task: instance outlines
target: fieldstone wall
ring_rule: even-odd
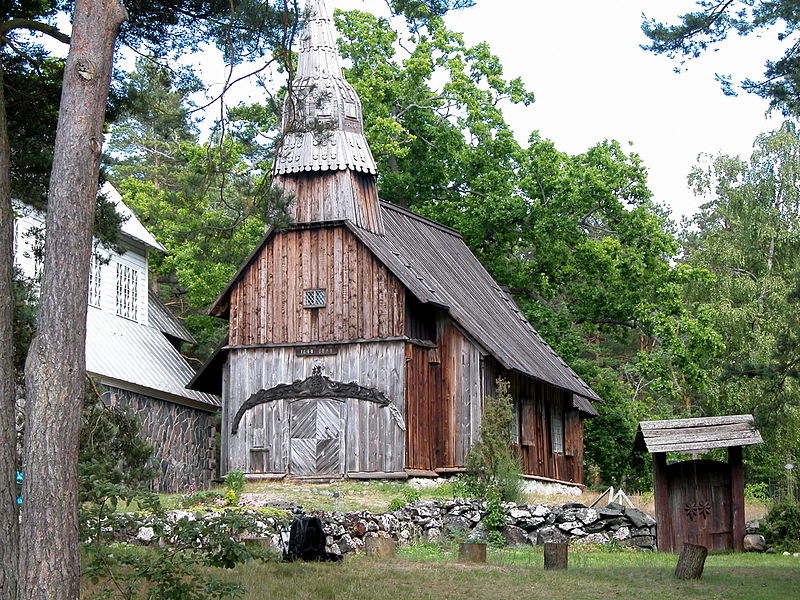
[[[599,508],[589,508],[580,503],[572,502],[560,506],[504,504],[506,519],[502,534],[508,546],[542,545],[546,542],[577,541],[599,544],[617,543],[642,549],[653,550],[656,546],[656,520],[638,510],[615,504]],[[330,552],[345,554],[359,551],[363,545],[363,539],[367,534],[387,535],[404,544],[422,540],[436,541],[448,536],[478,541],[487,539],[488,531],[484,522],[486,515],[486,505],[484,501],[455,499],[448,501],[419,501],[393,512],[377,515],[368,512],[350,513],[311,513],[320,516],[325,525]]]
[[[104,396],[112,405],[126,408],[139,420],[143,439],[155,448],[150,466],[159,474],[151,483],[151,491],[166,493],[185,492],[193,487],[200,490],[209,488],[214,477],[216,466],[215,439],[215,415],[208,412],[108,386]]]
[[[423,541],[438,541],[447,536],[470,540],[486,540],[488,532],[483,520],[486,516],[486,502],[455,499],[448,501],[419,501],[395,511],[378,514],[368,512],[346,513],[313,512],[308,514],[321,517],[326,532],[328,552],[345,555],[361,552],[367,536],[391,537],[402,545]],[[601,544],[617,543],[643,550],[654,550],[656,546],[656,522],[652,517],[638,510],[614,504],[598,508],[589,508],[582,504],[573,502],[561,506],[505,504],[506,524],[501,532],[508,546],[539,545],[553,541],[565,541]],[[103,525],[115,532],[115,540],[136,543],[153,543],[152,516],[111,515],[117,522],[108,522]],[[250,533],[251,537],[268,538],[272,548],[281,549],[280,531],[288,531],[288,520],[265,515],[254,509],[245,509],[245,514],[252,516],[253,524]],[[173,522],[182,518],[208,520],[211,525],[217,513],[170,511],[166,519]],[[296,514],[302,513],[299,507],[273,504],[272,508],[285,508]]]

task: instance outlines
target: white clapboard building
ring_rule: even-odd
[[[216,396],[186,389],[185,385],[195,373],[179,351],[182,342],[195,342],[184,326],[148,287],[148,260],[150,253],[166,251],[123,202],[119,193],[108,183],[100,189],[124,219],[119,236],[120,254],[97,245],[91,261],[87,319],[86,370],[105,387],[104,399],[107,403],[128,408],[140,421],[143,436],[155,449],[152,464],[158,474],[151,487],[157,491],[170,492],[207,487],[214,475],[216,464],[214,437],[216,415],[221,404]],[[44,225],[44,215],[27,206],[15,203],[14,247],[15,264],[23,276],[36,282],[41,273],[41,256],[35,249],[41,244]]]

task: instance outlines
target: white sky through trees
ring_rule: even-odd
[[[641,31],[642,15],[673,22],[676,15],[695,8],[694,0],[562,0],[476,0],[475,7],[450,13],[446,19],[451,30],[463,32],[468,45],[486,41],[503,64],[506,78],[521,77],[537,99],[531,107],[505,105],[505,115],[522,144],[534,129],[555,142],[558,149],[577,154],[604,139],[616,139],[641,155],[649,173],[648,181],[657,201],[670,207],[676,220],[692,214],[703,200],[695,197],[686,184],[687,175],[701,153],[724,153],[749,157],[756,134],[777,128],[783,120],[778,113],[766,117],[768,102],[743,91],[736,97],[724,97],[714,73],[731,74],[736,82],[749,76],[757,80],[763,73],[765,60],[782,56],[776,28],[757,38],[732,35],[720,47],[684,64],[684,72],[674,73],[681,63],[640,49],[647,40]],[[218,52],[209,50],[186,56],[184,61],[199,66],[210,95],[220,92],[227,73]],[[389,17],[385,0],[326,0],[328,9],[358,9]],[[242,100],[256,102],[263,93],[251,82],[242,82],[225,94],[228,107]],[[207,109],[209,121],[219,116],[218,104]],[[275,87],[283,82],[283,75],[273,73]],[[199,96],[195,103],[206,104]]]
[[[778,127],[782,120],[779,114],[766,118],[767,101],[743,92],[737,97],[724,97],[713,75],[730,73],[737,82],[745,77],[760,78],[765,60],[781,56],[776,30],[763,39],[731,37],[717,50],[687,63],[684,73],[673,72],[679,63],[640,49],[647,40],[641,31],[642,14],[661,20],[673,21],[675,16],[696,6],[692,0],[614,0],[602,2],[595,0],[477,0],[475,7],[451,13],[446,21],[452,29],[463,32],[468,45],[486,40],[503,65],[506,77],[522,77],[528,88],[536,94],[536,102],[528,107],[507,107],[505,113],[519,140],[524,143],[533,129],[554,141],[559,149],[578,154],[604,138],[633,143],[632,148],[642,156],[649,172],[649,183],[658,201],[672,207],[674,218],[692,214],[701,201],[693,196],[686,184],[686,176],[700,153],[725,153],[749,156],[755,135]],[[388,14],[383,0],[326,0],[329,10],[337,8],[365,10],[379,14]]]

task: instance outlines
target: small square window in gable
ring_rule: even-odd
[[[320,308],[326,306],[326,289],[306,289],[303,293],[303,304],[304,308]]]

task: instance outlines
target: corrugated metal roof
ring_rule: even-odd
[[[484,268],[455,231],[383,201],[382,205],[386,234],[380,236],[348,224],[351,229],[422,302],[432,302],[447,308],[454,319],[504,366],[570,391],[589,400],[601,399],[558,355],[538,334],[523,315],[510,295],[499,286]],[[596,414],[591,404],[578,401],[575,407]]]
[[[207,394],[190,390],[183,387],[194,377],[194,371],[162,333],[155,328],[143,325],[104,313],[98,309],[89,306],[87,318],[86,368],[89,373],[132,384],[170,397],[212,407],[220,407],[220,398]]]
[[[196,343],[196,340],[181,322],[161,300],[155,291],[148,289],[148,314],[149,324],[163,333],[184,341],[190,343]]]
[[[273,167],[273,174],[296,173],[306,171],[351,170],[375,174],[377,168],[363,131],[363,118],[361,102],[352,86],[344,80],[335,43],[333,25],[322,0],[308,0],[306,4],[306,20],[301,33],[297,72],[291,83],[283,114],[283,135],[277,151]]]
[[[755,428],[753,416],[747,414],[726,416],[649,421],[640,422],[634,444],[634,450],[655,453],[674,451],[688,452],[698,450],[758,444],[763,442],[759,431]]]

